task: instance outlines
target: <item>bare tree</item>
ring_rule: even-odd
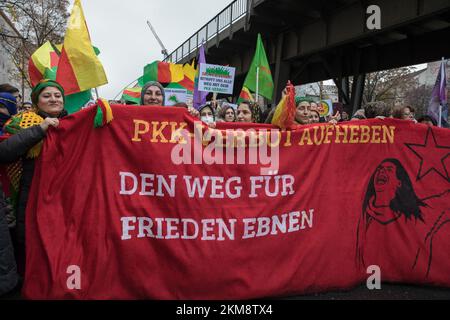
[[[4,30],[0,30],[0,39],[14,64],[17,70],[17,74],[13,75],[17,78],[22,78],[30,85],[28,77],[27,62],[34,51],[47,41],[54,43],[62,43],[64,35],[66,23],[69,16],[68,10],[69,0],[0,0],[0,10],[7,14],[21,36],[20,38],[14,33]]]
[[[432,86],[421,85],[413,88],[406,92],[405,97],[405,105],[409,105],[415,108],[415,112],[416,118],[426,114],[429,104],[433,88]]]
[[[402,103],[405,97],[405,93],[410,90],[410,88],[417,86],[417,81],[414,76],[415,67],[403,67],[401,68],[388,70],[372,73],[366,75],[365,86],[363,97],[363,104],[375,101],[383,101],[392,106],[398,103]]]

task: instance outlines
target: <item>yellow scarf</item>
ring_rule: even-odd
[[[44,120],[43,118],[33,111],[29,111],[14,116],[5,123],[4,128],[4,133],[15,134],[24,129],[37,125],[41,124]],[[10,187],[11,195],[13,206],[17,209],[18,202],[18,198],[20,186],[20,182],[23,170],[22,159],[17,160],[17,161],[6,166],[6,175],[10,182]],[[40,153],[42,146],[42,140],[28,151],[26,157],[30,159],[36,158]]]
[[[4,127],[6,132],[11,134],[15,134],[21,130],[37,125],[41,124],[44,120],[43,118],[33,111],[28,111],[14,116],[6,122]],[[27,157],[32,159],[37,157],[40,153],[42,146],[42,140],[28,151]]]

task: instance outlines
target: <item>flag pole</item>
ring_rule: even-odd
[[[439,114],[438,127],[442,127],[442,106],[441,85],[439,85]],[[446,77],[445,68],[445,59],[446,58],[442,57],[440,69],[441,79],[441,84],[443,80],[445,82],[447,81]],[[443,76],[446,79],[442,79]],[[444,87],[445,89],[445,84]]]
[[[259,101],[258,95],[259,93],[259,65],[256,69],[256,93],[255,100],[257,104]]]
[[[99,96],[97,88],[95,88],[95,91],[97,99],[99,99]]]
[[[214,92],[212,97],[211,104],[211,108],[213,109],[213,113],[216,114],[217,106],[217,97],[218,93],[216,92]]]

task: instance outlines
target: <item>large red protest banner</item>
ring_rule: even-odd
[[[450,130],[392,119],[348,122],[335,126],[326,124],[303,126],[296,130],[282,133],[269,126],[222,124],[215,130],[200,126],[182,109],[171,108],[113,106],[114,119],[109,125],[94,129],[95,108],[86,109],[61,121],[60,127],[49,132],[36,167],[27,213],[27,266],[23,293],[29,299],[239,299],[282,296],[351,287],[366,281],[371,265],[379,266],[382,281],[450,286],[450,208],[449,204]],[[271,147],[268,154],[252,152],[261,151],[265,141]]]

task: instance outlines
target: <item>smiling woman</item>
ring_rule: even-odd
[[[146,83],[142,89],[141,94],[141,105],[162,106],[164,105],[165,99],[165,91],[163,86],[158,82],[154,81],[149,81],[151,82]]]
[[[64,109],[64,91],[60,84],[51,80],[42,80],[33,88],[31,96],[33,104],[33,110],[28,112],[21,113],[11,118],[4,126],[4,131],[9,137],[0,143],[0,163],[8,164],[7,171],[11,173],[9,176],[11,183],[10,188],[15,207],[17,223],[16,229],[17,233],[17,246],[16,251],[19,273],[23,275],[25,266],[25,212],[34,171],[34,162],[36,157],[40,154],[42,143],[47,131],[50,126],[56,127],[60,124],[58,119],[68,114]]]
[[[44,88],[38,98],[38,105],[40,110],[50,115],[50,116],[57,117],[62,111],[64,107],[64,97],[62,93],[58,88],[49,86],[49,87]]]

